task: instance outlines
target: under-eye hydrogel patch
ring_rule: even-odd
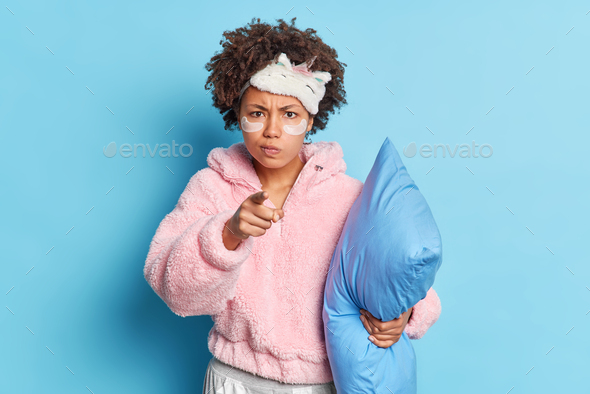
[[[307,127],[307,121],[306,119],[302,119],[300,123],[297,125],[285,125],[283,126],[283,130],[287,133],[291,135],[298,135],[302,134],[306,131]]]
[[[261,130],[263,127],[263,123],[257,122],[249,122],[245,116],[244,115],[241,119],[241,123],[242,129],[246,132],[255,132]]]

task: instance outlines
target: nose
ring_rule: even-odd
[[[283,124],[279,114],[275,113],[276,112],[271,112],[269,116],[267,127],[266,127],[263,135],[270,138],[273,137],[279,138],[282,134],[283,130],[282,129]]]

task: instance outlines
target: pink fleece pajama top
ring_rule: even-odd
[[[227,148],[214,148],[207,157],[208,166],[193,175],[174,208],[161,222],[150,244],[144,270],[145,279],[174,313],[180,316],[210,315],[215,323],[208,335],[208,347],[211,353],[220,360],[235,367],[263,377],[286,383],[305,384],[322,384],[333,380],[325,346],[322,315],[324,286],[331,259],[350,209],[362,189],[363,183],[345,174],[346,167],[341,146],[336,142],[319,142],[303,145],[299,155],[304,165],[283,206],[285,216],[271,227],[263,236],[244,239],[235,250],[229,250],[223,245],[222,234],[224,225],[247,197],[263,189],[252,163],[252,157],[242,141]],[[419,339],[438,318],[441,310],[440,300],[432,287],[426,297],[415,305],[405,330],[410,339]],[[268,198],[264,203],[267,207],[276,208]]]

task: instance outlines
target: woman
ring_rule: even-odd
[[[342,81],[345,65],[337,60],[336,52],[315,35],[315,30],[300,31],[293,26],[294,17],[290,26],[280,19],[278,27],[252,21],[249,27],[225,33],[224,51],[215,55],[207,65],[214,104],[224,116],[226,129],[239,126],[245,140],[226,148],[214,148],[207,157],[208,166],[192,177],[173,211],[164,218],[151,242],[144,270],[146,280],[171,309],[180,316],[211,315],[215,323],[209,334],[208,347],[213,356],[206,372],[203,392],[248,393],[298,392],[336,393],[325,348],[322,315],[324,285],[331,258],[351,206],[362,189],[363,183],[347,175],[342,149],[337,142],[304,143],[304,139],[326,126],[329,113],[346,103]],[[441,302],[431,288],[426,297],[395,320],[383,323],[367,313],[361,319],[376,346],[389,347],[405,332],[412,339],[420,338],[438,317]]]

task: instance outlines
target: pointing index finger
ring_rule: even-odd
[[[268,193],[265,191],[261,191],[257,193],[256,193],[251,196],[251,200],[255,203],[262,205],[264,201],[268,198]]]

